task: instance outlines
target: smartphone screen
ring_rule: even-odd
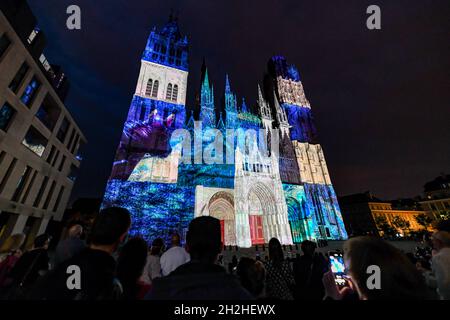
[[[333,273],[335,277],[336,284],[340,286],[344,286],[346,282],[345,279],[345,266],[343,256],[341,253],[331,252],[330,251],[329,256],[331,270]]]

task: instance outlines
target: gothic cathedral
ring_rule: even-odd
[[[267,243],[274,236],[283,244],[293,244],[308,239],[347,239],[335,192],[331,183],[323,152],[318,140],[309,102],[306,98],[298,70],[281,56],[275,56],[270,59],[262,87],[257,86],[258,98],[254,107],[249,107],[243,98],[240,104],[233,92],[229,76],[225,75],[224,105],[219,107],[215,101],[214,90],[205,64],[203,65],[197,110],[186,111],[186,101],[188,70],[188,39],[181,35],[176,19],[171,18],[163,29],[152,29],[142,57],[139,77],[105,192],[103,206],[120,206],[129,209],[133,216],[132,235],[140,235],[150,241],[157,237],[169,238],[174,231],[184,236],[190,220],[196,216],[209,215],[221,220],[223,244],[244,247]],[[188,132],[188,147],[196,161],[186,161],[186,150],[180,147],[186,143],[172,138],[181,131]],[[209,146],[217,144],[217,137],[226,140],[224,148],[227,152],[223,156]],[[254,132],[256,139],[248,139],[247,132]],[[189,137],[200,142],[200,146],[192,145]],[[217,160],[212,162],[204,160],[205,154]],[[277,145],[275,153],[271,147]]]

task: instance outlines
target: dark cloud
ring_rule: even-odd
[[[390,198],[415,195],[421,192],[423,183],[442,172],[450,170],[450,107],[450,61],[449,24],[450,8],[447,1],[376,1],[382,10],[382,31],[366,30],[366,7],[373,3],[364,0],[330,1],[268,0],[187,1],[29,0],[30,4],[48,38],[47,57],[54,63],[61,64],[69,75],[72,85],[67,105],[90,141],[85,150],[85,158],[73,196],[101,196],[111,165],[139,72],[140,56],[151,28],[165,23],[171,7],[180,11],[180,28],[190,39],[190,68],[188,100],[192,106],[195,90],[199,84],[199,71],[202,58],[206,58],[210,74],[216,89],[216,97],[223,92],[225,72],[229,73],[233,89],[252,103],[256,97],[256,83],[261,82],[268,58],[276,53],[284,55],[299,68],[307,96],[311,103],[332,178],[339,194],[370,190],[381,197]],[[65,28],[66,6],[76,4],[82,8],[82,31],[70,31]]]

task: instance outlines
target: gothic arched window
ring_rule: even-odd
[[[155,80],[154,83],[152,91],[152,97],[157,97],[159,85],[159,81],[157,80]]]
[[[147,96],[151,96],[152,91],[153,81],[152,79],[149,79],[147,83],[145,94]]]
[[[167,87],[166,96],[166,100],[171,100],[172,98],[172,84],[169,83]]]
[[[176,102],[177,101],[178,89],[178,85],[175,84],[173,87],[172,98],[172,100]]]

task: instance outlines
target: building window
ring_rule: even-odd
[[[72,154],[75,153],[75,149],[77,148],[80,138],[80,136],[81,135],[77,134],[73,144],[70,150],[70,151]]]
[[[174,85],[173,88],[172,96],[172,100],[176,102],[177,101],[178,91],[178,85]]]
[[[61,109],[57,106],[56,102],[51,99],[49,95],[47,95],[37,113],[36,112],[36,117],[51,131],[53,130],[59,118],[61,111]]]
[[[53,145],[51,148],[51,149],[47,157],[47,158],[46,162],[50,164],[51,163],[53,158],[56,151],[56,147]]]
[[[147,96],[151,96],[152,91],[153,81],[152,79],[149,79],[147,83],[145,94]]]
[[[73,142],[73,140],[75,136],[75,128],[73,128],[71,132],[70,138],[68,143],[67,147],[69,150]]]
[[[27,166],[23,172],[23,173],[17,185],[14,193],[11,199],[12,201],[17,202],[20,198],[27,182],[31,174],[32,170],[32,168],[28,166]]]
[[[29,69],[28,63],[24,62],[19,69],[15,76],[11,82],[8,88],[16,94],[21,85]]]
[[[57,150],[56,155],[55,155],[51,164],[52,167],[54,167],[59,157],[60,152],[61,151]]]
[[[16,110],[13,108],[7,103],[5,103],[0,110],[0,129],[6,132],[11,124],[12,120],[16,113]]]
[[[38,207],[41,201],[49,180],[48,176],[44,177],[43,181],[33,204],[34,207]]]
[[[30,183],[29,183],[24,195],[22,198],[21,202],[23,205],[26,201],[33,185],[37,175],[37,171],[34,171],[34,173],[31,179]]]
[[[0,39],[0,58],[2,58],[6,51],[9,47],[11,43],[11,41],[6,34],[3,34]]]
[[[25,105],[30,106],[40,86],[40,84],[39,80],[35,77],[33,77],[28,85],[25,90],[21,98],[21,100]]]
[[[169,83],[167,87],[166,96],[166,100],[171,100],[172,98],[172,84]]]
[[[23,145],[40,157],[41,157],[44,152],[48,142],[47,138],[44,137],[37,129],[32,126],[31,126],[22,142]]]
[[[38,28],[37,28],[33,30],[30,34],[27,40],[28,44],[32,44],[34,40],[35,40],[37,35],[40,33],[40,29]]]
[[[85,144],[83,140],[80,139],[79,146],[78,145],[78,150],[77,150],[75,158],[79,161],[82,161],[83,157],[82,156],[82,149],[84,145]]]
[[[44,210],[48,209],[48,207],[52,198],[54,190],[56,185],[56,181],[53,181],[50,188],[44,203],[43,208]]]
[[[60,163],[58,170],[61,172],[62,171],[66,160],[66,156],[63,156]]]
[[[76,166],[72,164],[70,170],[68,177],[70,180],[74,182],[75,181],[78,174],[78,167],[76,167]]]
[[[14,169],[17,162],[17,160],[15,157],[11,162],[6,172],[6,173],[1,181],[0,186],[0,195],[3,191],[3,190],[6,185],[11,174]]]
[[[159,86],[159,82],[160,81],[156,80],[154,82],[152,93],[152,97],[157,97],[158,93]]]
[[[61,186],[60,190],[59,190],[57,198],[55,204],[53,208],[53,212],[57,212],[63,193],[64,195],[64,190],[65,190],[64,186]]]
[[[64,143],[64,141],[67,135],[69,127],[70,124],[68,119],[66,118],[64,118],[59,129],[58,134],[57,132],[57,137],[60,142]]]

